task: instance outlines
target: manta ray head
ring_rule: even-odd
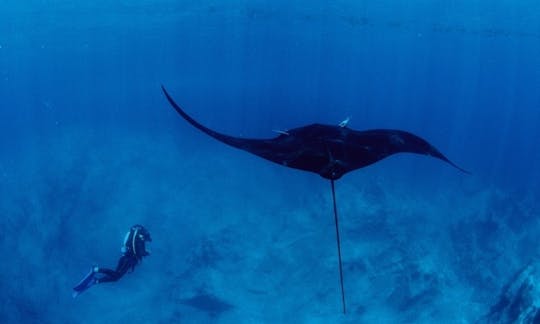
[[[342,161],[338,160],[330,160],[328,164],[318,172],[320,176],[326,179],[333,180],[337,180],[341,178],[348,171],[344,168],[344,164]]]

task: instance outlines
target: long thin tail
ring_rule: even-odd
[[[340,238],[339,227],[338,215],[335,194],[335,189],[334,180],[331,180],[332,195],[333,201],[333,205],[335,224],[336,231],[337,247],[338,251],[339,269],[340,278],[341,292],[343,311],[344,315],[346,312],[345,294],[344,290],[343,275],[342,265],[341,250]]]

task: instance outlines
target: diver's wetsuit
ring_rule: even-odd
[[[149,253],[145,247],[145,241],[151,241],[150,235],[146,229],[139,225],[134,225],[126,235],[122,249],[123,255],[119,260],[115,271],[113,270],[105,268],[95,268],[95,274],[103,274],[103,276],[95,279],[95,283],[111,282],[116,281],[119,279],[129,270],[133,271],[135,266],[141,261],[143,257],[149,255]]]

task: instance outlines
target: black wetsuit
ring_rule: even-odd
[[[116,281],[122,277],[129,270],[133,271],[135,266],[141,261],[143,257],[149,255],[145,247],[145,237],[139,234],[137,229],[132,229],[126,236],[123,249],[123,254],[119,261],[115,270],[104,268],[98,268],[97,273],[104,275],[101,277],[96,279],[96,283],[111,282]]]

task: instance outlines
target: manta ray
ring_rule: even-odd
[[[347,119],[338,125],[312,124],[285,131],[278,131],[279,135],[274,138],[266,139],[253,139],[234,137],[217,132],[202,125],[191,117],[175,102],[166,89],[162,86],[163,91],[168,101],[178,114],[194,127],[223,143],[248,152],[262,158],[287,167],[315,173],[326,179],[330,180],[331,184],[338,256],[343,313],[346,313],[345,294],[344,290],[340,240],[339,225],[334,182],[347,173],[370,165],[396,153],[414,153],[430,156],[441,160],[463,172],[469,173],[455,164],[442,154],[439,150],[422,138],[407,131],[391,129],[377,129],[360,131],[349,128]]]

